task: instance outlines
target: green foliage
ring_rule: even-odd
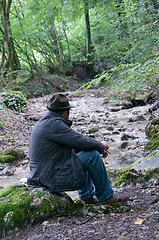
[[[97,86],[101,83],[105,83],[107,87],[111,87],[114,91],[115,88],[116,90],[114,93],[114,97],[116,98],[124,92],[125,93],[130,93],[135,96],[137,92],[139,93],[141,92],[146,93],[144,92],[149,92],[152,88],[155,89],[157,94],[158,90],[159,80],[157,75],[159,68],[159,55],[157,54],[154,58],[147,60],[145,63],[141,64],[142,63],[134,64],[121,64],[118,66],[114,67],[109,70],[105,71],[101,74],[91,81],[81,86],[74,94],[79,94],[83,91],[87,90],[93,86]]]
[[[84,7],[84,1],[77,0],[76,2],[72,0],[57,1],[45,0],[47,1],[37,0],[28,0],[24,1],[12,1],[12,6],[10,14],[11,31],[15,46],[16,51],[20,61],[22,69],[28,69],[28,73],[32,74],[39,73],[37,74],[52,72],[57,73],[61,72],[66,73],[65,68],[70,61],[86,60],[87,56],[87,43]],[[88,4],[90,23],[90,28],[93,47],[93,52],[95,64],[94,66],[95,70],[102,70],[101,61],[104,61],[109,69],[121,64],[132,63],[143,63],[149,56],[154,55],[158,48],[158,14],[152,1],[148,0],[134,1],[98,1],[90,0]],[[12,73],[12,79],[9,75],[6,77],[12,81],[19,72]],[[60,47],[63,63],[60,62],[59,49]],[[0,37],[3,41],[3,29],[0,33]],[[53,27],[53,23],[56,27],[56,33]]]
[[[10,142],[14,142],[15,139],[18,139],[18,136],[15,137],[11,135],[7,134],[5,134],[2,138],[3,140],[7,139],[9,143]]]
[[[12,91],[7,93],[6,92],[5,98],[3,102],[4,102],[6,106],[12,110],[19,112],[23,112],[28,102],[27,100],[21,92],[17,91]]]

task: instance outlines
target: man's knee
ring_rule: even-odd
[[[92,150],[90,151],[85,152],[87,151],[81,151],[81,152],[77,154],[81,161],[82,162],[87,163],[85,162],[92,161],[96,162],[96,159],[97,161],[100,157],[101,159],[100,154],[97,150]]]
[[[96,150],[91,150],[93,151],[90,151],[93,156],[96,157],[100,157],[100,153]]]
[[[95,158],[100,156],[99,152],[96,150],[92,150],[90,151],[84,152],[86,151],[81,152],[81,153],[90,158],[90,157],[94,158],[95,156]]]

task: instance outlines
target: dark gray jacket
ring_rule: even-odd
[[[71,121],[65,119],[56,113],[49,111],[43,118],[39,120],[33,129],[31,134],[30,141],[29,155],[30,159],[30,174],[27,180],[28,186],[38,187],[43,186],[47,188],[52,192],[68,191],[72,190],[76,190],[83,186],[84,178],[85,175],[82,166],[78,157],[75,153],[76,150],[80,151],[84,151],[97,150],[101,153],[103,153],[104,149],[103,145],[99,142],[94,139],[89,138],[77,132],[70,128],[71,124]]]

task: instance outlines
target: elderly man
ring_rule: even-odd
[[[86,204],[94,204],[112,199],[114,192],[104,164],[100,154],[106,157],[108,153],[108,144],[104,141],[100,142],[94,139],[85,136],[71,129],[71,122],[69,119],[70,104],[66,96],[60,93],[55,93],[47,104],[48,111],[46,115],[38,121],[32,131],[30,139],[30,147],[29,151],[30,159],[30,174],[27,180],[28,186],[35,187],[44,186],[52,192],[58,192],[78,190],[79,196],[80,199],[85,201]]]

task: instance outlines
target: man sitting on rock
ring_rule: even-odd
[[[100,154],[105,158],[108,154],[108,144],[104,141],[100,142],[94,139],[85,136],[77,132],[70,128],[71,122],[69,119],[70,104],[66,96],[60,93],[55,93],[49,101],[47,107],[49,111],[44,117],[39,120],[31,132],[29,153],[30,157],[30,174],[27,180],[28,187],[46,187],[51,192],[61,192],[78,190],[79,198],[87,204],[93,204],[113,199],[114,197],[114,192],[104,164]]]

